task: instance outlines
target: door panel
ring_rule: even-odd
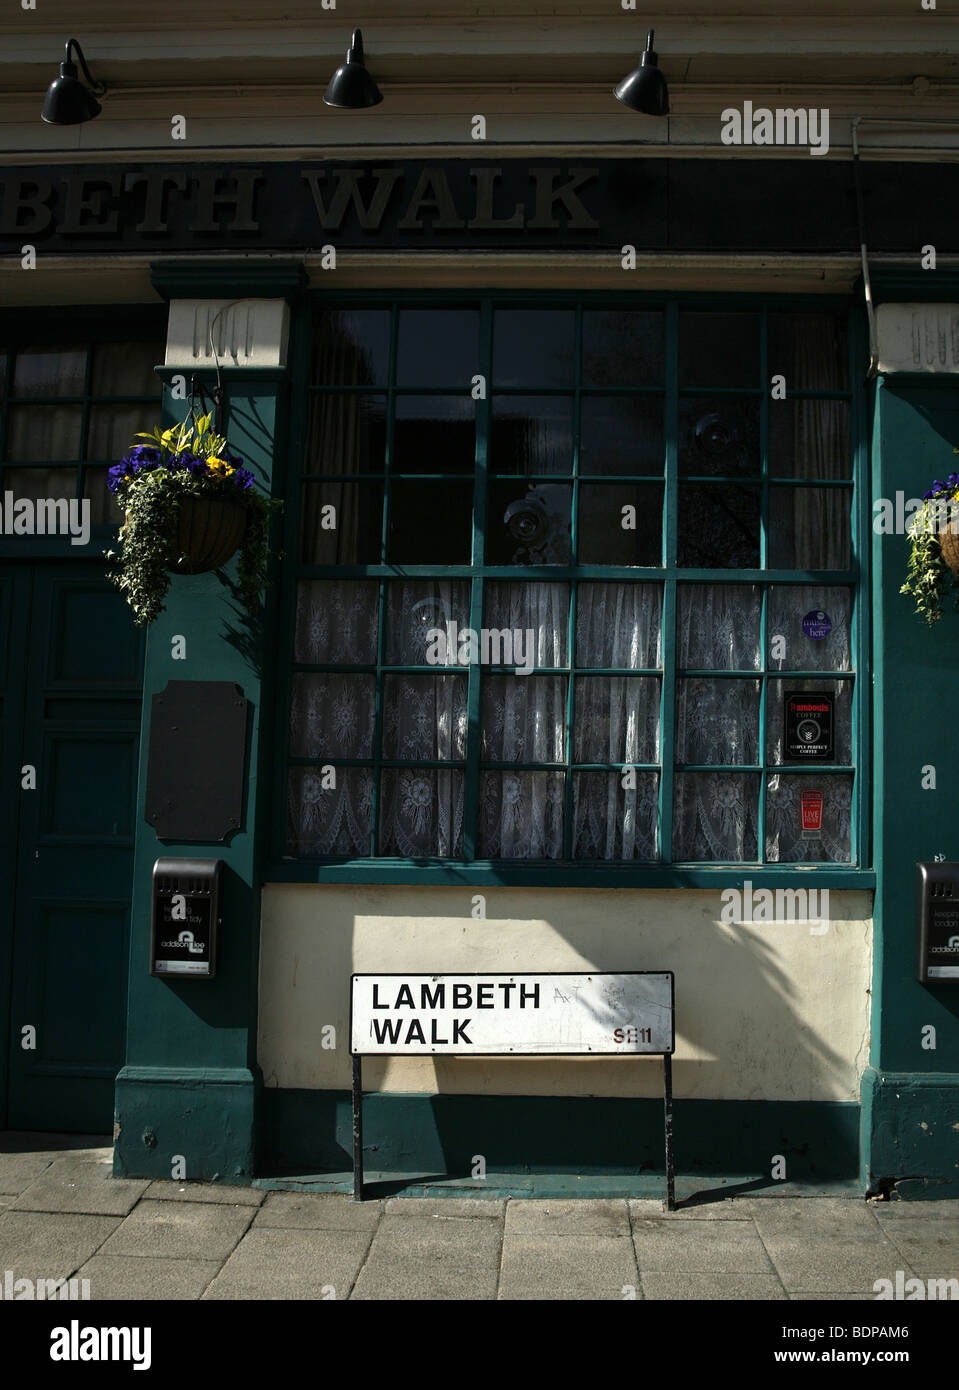
[[[122,1065],[143,651],[143,636],[135,628],[124,600],[104,580],[71,566],[34,567],[29,602],[31,640],[25,674],[19,763],[36,767],[36,791],[20,790],[15,905],[8,1125],[14,1128],[107,1132],[112,1128],[114,1076]],[[21,1029],[31,1023],[36,1029],[36,1049],[21,1047]]]

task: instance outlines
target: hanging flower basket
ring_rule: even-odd
[[[125,595],[138,624],[152,623],[161,610],[173,574],[200,574],[220,568],[239,550],[238,588],[249,613],[257,614],[267,566],[269,521],[273,508],[283,505],[255,491],[253,474],[243,467],[243,460],[230,452],[225,439],[211,431],[211,416],[192,416],[174,429],[139,435],[151,443],[132,447],[122,461],[108,471],[108,485],[126,511],[119,535],[123,550],[105,553],[117,566],[110,578]]]
[[[957,594],[956,603],[959,608],[959,474],[951,473],[945,481],[936,480],[923,495],[922,505],[915,513],[908,525],[910,548],[908,578],[899,591],[914,598],[917,612],[932,627],[941,617],[943,599],[950,584]]]
[[[187,496],[180,503],[177,529],[176,558],[170,567],[178,573],[197,574],[212,571],[226,563],[240,546],[247,528],[247,510],[232,500],[210,499]]]

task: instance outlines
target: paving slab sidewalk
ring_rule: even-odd
[[[183,1182],[112,1178],[110,1145],[93,1139],[0,1134],[0,1281],[77,1278],[88,1281],[90,1299],[163,1300],[682,1300],[875,1300],[877,1279],[957,1280],[955,1297],[959,1298],[959,1201],[874,1202],[850,1192],[840,1197],[798,1197],[775,1192],[696,1202],[666,1214],[661,1201],[620,1198],[547,1200],[522,1197],[397,1196],[355,1204],[348,1195]]]

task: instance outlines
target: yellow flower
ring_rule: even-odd
[[[233,474],[235,469],[224,460],[216,457],[211,457],[206,460],[208,469],[215,475],[223,478],[227,478]]]

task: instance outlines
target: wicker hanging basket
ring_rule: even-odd
[[[950,523],[940,531],[939,538],[942,557],[948,567],[955,576],[959,577],[959,533],[955,532]]]
[[[171,572],[181,574],[198,574],[212,571],[224,565],[241,545],[247,526],[247,510],[241,505],[229,500],[188,497],[182,499],[179,506],[177,534],[174,552],[168,559],[167,567]]]

